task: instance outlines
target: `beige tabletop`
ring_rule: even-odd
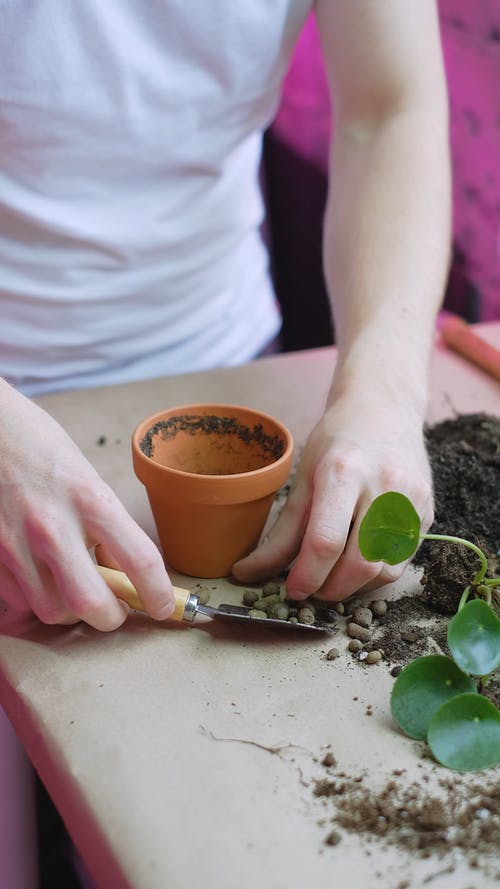
[[[312,794],[312,781],[322,773],[318,760],[330,744],[340,767],[350,774],[363,771],[375,786],[397,766],[409,781],[427,769],[432,782],[436,767],[420,758],[420,745],[393,730],[387,702],[393,680],[386,666],[363,668],[346,653],[344,639],[339,659],[328,662],[323,655],[333,643],[320,636],[240,629],[226,624],[167,626],[134,613],[116,632],[104,635],[85,627],[53,628],[18,620],[0,604],[0,700],[61,813],[99,889],[297,889],[346,885],[361,889],[425,885],[463,889],[493,885],[490,878],[457,861],[452,872],[434,859],[418,859],[393,847],[367,846],[354,834],[345,834],[337,847],[324,846],[326,804]],[[321,411],[336,356],[329,348],[264,359],[242,367],[46,397],[39,402],[62,423],[143,527],[155,536],[146,496],[131,467],[130,433],[143,417],[167,406],[198,401],[226,401],[264,409],[289,425],[299,448]],[[433,359],[430,422],[462,412],[483,410],[500,415],[500,387],[494,380],[437,344]],[[240,592],[225,580],[206,582],[214,601],[241,601]],[[500,323],[477,325],[477,332],[500,347]],[[410,569],[395,590],[384,590],[384,595],[418,588],[418,575]],[[181,586],[194,586],[196,580],[173,576]],[[368,703],[374,715],[365,716]]]

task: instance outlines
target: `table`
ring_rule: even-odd
[[[383,665],[362,670],[342,648],[339,659],[330,663],[323,657],[329,641],[315,637],[256,631],[240,632],[225,624],[171,627],[134,613],[118,631],[104,635],[84,626],[56,628],[17,618],[4,609],[0,617],[0,701],[59,810],[99,889],[300,889],[307,884],[321,889],[343,883],[362,889],[399,886],[406,879],[419,886],[431,875],[433,889],[490,885],[458,862],[454,873],[441,873],[435,860],[414,860],[394,848],[367,851],[356,836],[346,834],[338,847],[324,846],[324,805],[313,795],[311,782],[329,743],[344,771],[368,770],[376,781],[396,765],[410,776],[423,776],[416,743],[396,733],[389,720],[388,699],[393,680]],[[41,398],[39,402],[67,429],[139,523],[155,537],[147,499],[131,467],[130,432],[143,417],[167,405],[214,400],[245,404],[268,411],[287,423],[300,447],[320,413],[331,376],[336,350],[328,348],[263,359],[245,366]],[[458,410],[500,412],[500,386],[436,342],[432,363],[431,423]],[[214,602],[239,599],[234,586],[225,580],[207,582]],[[500,323],[477,325],[477,332],[500,347]],[[418,575],[410,570],[389,594],[417,588]],[[184,586],[197,583],[174,574],[174,581]],[[275,753],[265,748],[292,744]],[[366,704],[373,708],[373,717],[366,719]],[[424,764],[432,780],[433,766]]]

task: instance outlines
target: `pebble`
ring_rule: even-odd
[[[253,618],[262,619],[267,619],[267,614],[265,611],[258,609],[251,609],[248,613],[249,617]]]
[[[326,652],[326,660],[334,660],[338,658],[340,653],[338,649],[336,648],[332,648]]]
[[[377,600],[371,603],[370,608],[374,616],[379,617],[385,615],[387,611],[388,606],[386,600]]]
[[[398,665],[394,665],[390,671],[390,675],[395,678],[399,675],[402,669],[402,667]]]
[[[273,594],[261,598],[256,601],[255,606],[259,610],[269,611],[272,607],[282,601],[279,595]]]
[[[366,663],[372,665],[378,663],[382,660],[382,653],[378,650],[374,650],[369,652],[366,659]]]
[[[278,595],[279,597],[280,591],[280,586],[277,582],[273,581],[268,581],[270,582],[265,583],[262,589],[262,596]]]
[[[354,622],[361,626],[365,628],[369,628],[371,624],[373,619],[373,615],[370,609],[366,607],[362,606],[357,608],[353,611],[352,615]]]
[[[346,629],[348,635],[352,638],[357,639],[363,642],[368,642],[371,638],[371,631],[367,628],[360,625],[354,622],[349,622]]]
[[[289,616],[289,609],[287,605],[283,602],[279,602],[272,605],[268,612],[269,617],[275,619],[282,620],[286,621]]]
[[[349,643],[347,647],[350,652],[355,653],[360,652],[363,646],[362,642],[358,639],[352,638]]]
[[[251,606],[255,604],[261,596],[257,590],[245,590],[243,594],[243,603],[247,606]]]
[[[334,606],[334,609],[338,615],[343,615],[345,611],[345,607],[343,602],[336,602]]]
[[[311,625],[315,622],[315,614],[313,610],[308,607],[301,608],[298,612],[298,622]]]

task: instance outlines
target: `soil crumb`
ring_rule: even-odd
[[[388,845],[396,845],[422,858],[427,858],[433,855],[442,858],[457,849],[471,867],[485,869],[495,878],[500,877],[498,865],[498,838],[500,834],[500,781],[497,773],[480,781],[470,781],[456,775],[439,779],[434,790],[428,790],[423,782],[404,783],[404,771],[396,770],[380,789],[375,790],[368,786],[363,775],[351,777],[342,772],[317,780],[314,786],[314,796],[323,798],[333,806],[328,833],[324,840],[327,845],[333,827],[355,834],[366,840],[376,840]]]

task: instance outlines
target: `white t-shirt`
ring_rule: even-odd
[[[34,395],[64,388],[99,385],[237,363],[250,359],[276,334],[281,320],[269,279],[267,255],[259,233],[264,213],[258,182],[262,131],[272,119],[294,43],[312,5],[310,0],[45,0],[0,0],[0,374],[26,393]]]

